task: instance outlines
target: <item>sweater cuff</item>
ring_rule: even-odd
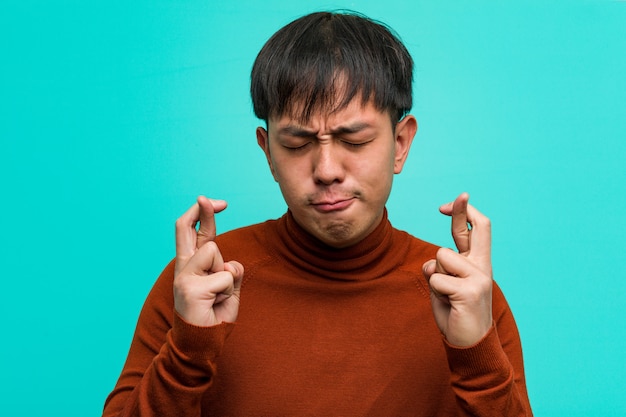
[[[174,319],[171,334],[172,342],[176,349],[192,360],[207,361],[213,362],[220,354],[227,338],[236,324],[228,322],[223,322],[217,325],[208,327],[203,327],[194,325],[187,322],[174,310]]]
[[[511,372],[511,365],[506,354],[502,348],[495,324],[495,322],[487,333],[480,341],[473,345],[468,347],[460,347],[452,345],[444,338],[444,343],[450,369],[456,375],[461,378],[468,378],[489,375],[493,376],[498,375],[503,379],[507,379]]]

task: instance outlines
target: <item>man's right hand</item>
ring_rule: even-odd
[[[240,263],[235,261],[225,262],[215,242],[216,230],[214,214],[226,209],[226,202],[222,200],[211,200],[201,196],[187,212],[176,221],[176,251],[174,285],[174,303],[176,312],[188,323],[204,327],[216,325],[225,322],[235,322],[238,314],[241,282],[243,278],[244,268]],[[201,223],[197,231],[195,227],[199,221]]]

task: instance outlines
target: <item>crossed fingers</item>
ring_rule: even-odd
[[[195,204],[176,221],[176,230],[175,234],[176,246],[176,271],[180,271],[198,249],[208,242],[214,240],[216,236],[216,232],[215,213],[219,213],[226,208],[226,202],[222,200],[211,200],[201,195]]]
[[[445,204],[440,207],[440,212],[451,217],[451,228],[452,236],[459,253],[470,258],[477,263],[479,267],[491,269],[491,224],[489,219],[468,203],[470,196],[466,193],[462,193],[453,202]]]
[[[435,259],[424,263],[423,270],[431,289],[431,300],[435,319],[440,329],[450,343],[460,346],[469,346],[481,339],[490,327],[492,322],[491,301],[492,282],[491,261],[491,228],[489,219],[468,203],[469,196],[464,192],[453,201],[440,207],[441,213],[452,217],[451,231],[458,253],[450,249],[440,247]]]

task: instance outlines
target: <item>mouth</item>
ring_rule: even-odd
[[[310,204],[318,211],[323,213],[327,213],[344,210],[351,206],[355,199],[353,198],[349,198],[347,199],[343,199],[314,202]]]

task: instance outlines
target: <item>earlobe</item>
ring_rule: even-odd
[[[259,126],[256,130],[257,143],[263,151],[266,157],[271,173],[276,181],[276,177],[275,172],[273,166],[269,145],[269,136],[267,130]]]
[[[407,158],[414,137],[417,131],[417,121],[413,115],[406,115],[401,121],[397,123],[395,133],[395,148],[394,171],[395,174],[399,174],[402,170]]]

